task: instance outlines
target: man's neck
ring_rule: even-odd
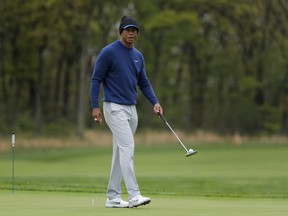
[[[125,47],[129,48],[133,48],[133,42],[132,44],[128,43],[125,43],[123,39],[121,37],[120,41]]]

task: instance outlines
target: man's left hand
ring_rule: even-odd
[[[156,103],[153,108],[154,113],[158,115],[159,112],[162,116],[163,113],[163,110],[160,104],[158,103]]]

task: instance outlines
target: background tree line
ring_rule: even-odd
[[[254,135],[263,133],[288,135],[288,5],[285,0],[213,0],[77,0],[0,0],[0,134],[14,129],[29,132],[33,131],[34,135],[65,133],[76,131],[79,136],[83,136],[84,130],[93,126],[89,97],[90,79],[97,53],[107,44],[119,38],[118,28],[121,17],[127,14],[137,18],[141,28],[136,47],[144,53],[148,76],[165,110],[165,115],[177,128],[192,131],[200,129],[225,134],[241,133]],[[139,116],[142,128],[163,126],[159,119],[153,118],[151,106],[140,93],[138,104]]]

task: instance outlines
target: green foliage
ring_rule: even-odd
[[[43,126],[43,134],[44,136],[57,137],[63,137],[70,136],[75,130],[75,125],[65,119],[59,119],[52,122],[47,123],[44,125]]]
[[[47,134],[57,128],[58,119],[66,123],[62,126],[72,131],[80,127],[82,119],[87,128],[90,118],[89,81],[98,52],[107,44],[119,38],[118,27],[121,17],[125,14],[135,16],[140,24],[140,32],[136,47],[144,53],[148,76],[167,115],[179,129],[194,130],[200,129],[232,134],[237,131],[250,134],[267,133],[281,133],[288,134],[287,105],[286,100],[288,93],[288,70],[287,7],[284,0],[267,1],[257,0],[253,1],[205,0],[124,0],[120,5],[118,0],[80,0],[16,1],[2,0],[0,11],[0,133],[6,133],[6,128],[18,128],[23,131],[27,130],[36,131],[38,135]],[[154,122],[145,114],[150,107],[140,95],[138,105],[141,127],[150,127]],[[156,124],[158,128],[162,124]]]
[[[269,134],[274,134],[281,130],[281,112],[279,109],[272,106],[267,105],[263,105],[261,108],[261,115],[264,120],[263,121],[263,131]]]

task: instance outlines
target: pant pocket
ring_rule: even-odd
[[[110,105],[111,111],[111,115],[122,121],[125,121],[129,119],[127,115],[125,110],[125,106],[114,103],[111,103]]]

